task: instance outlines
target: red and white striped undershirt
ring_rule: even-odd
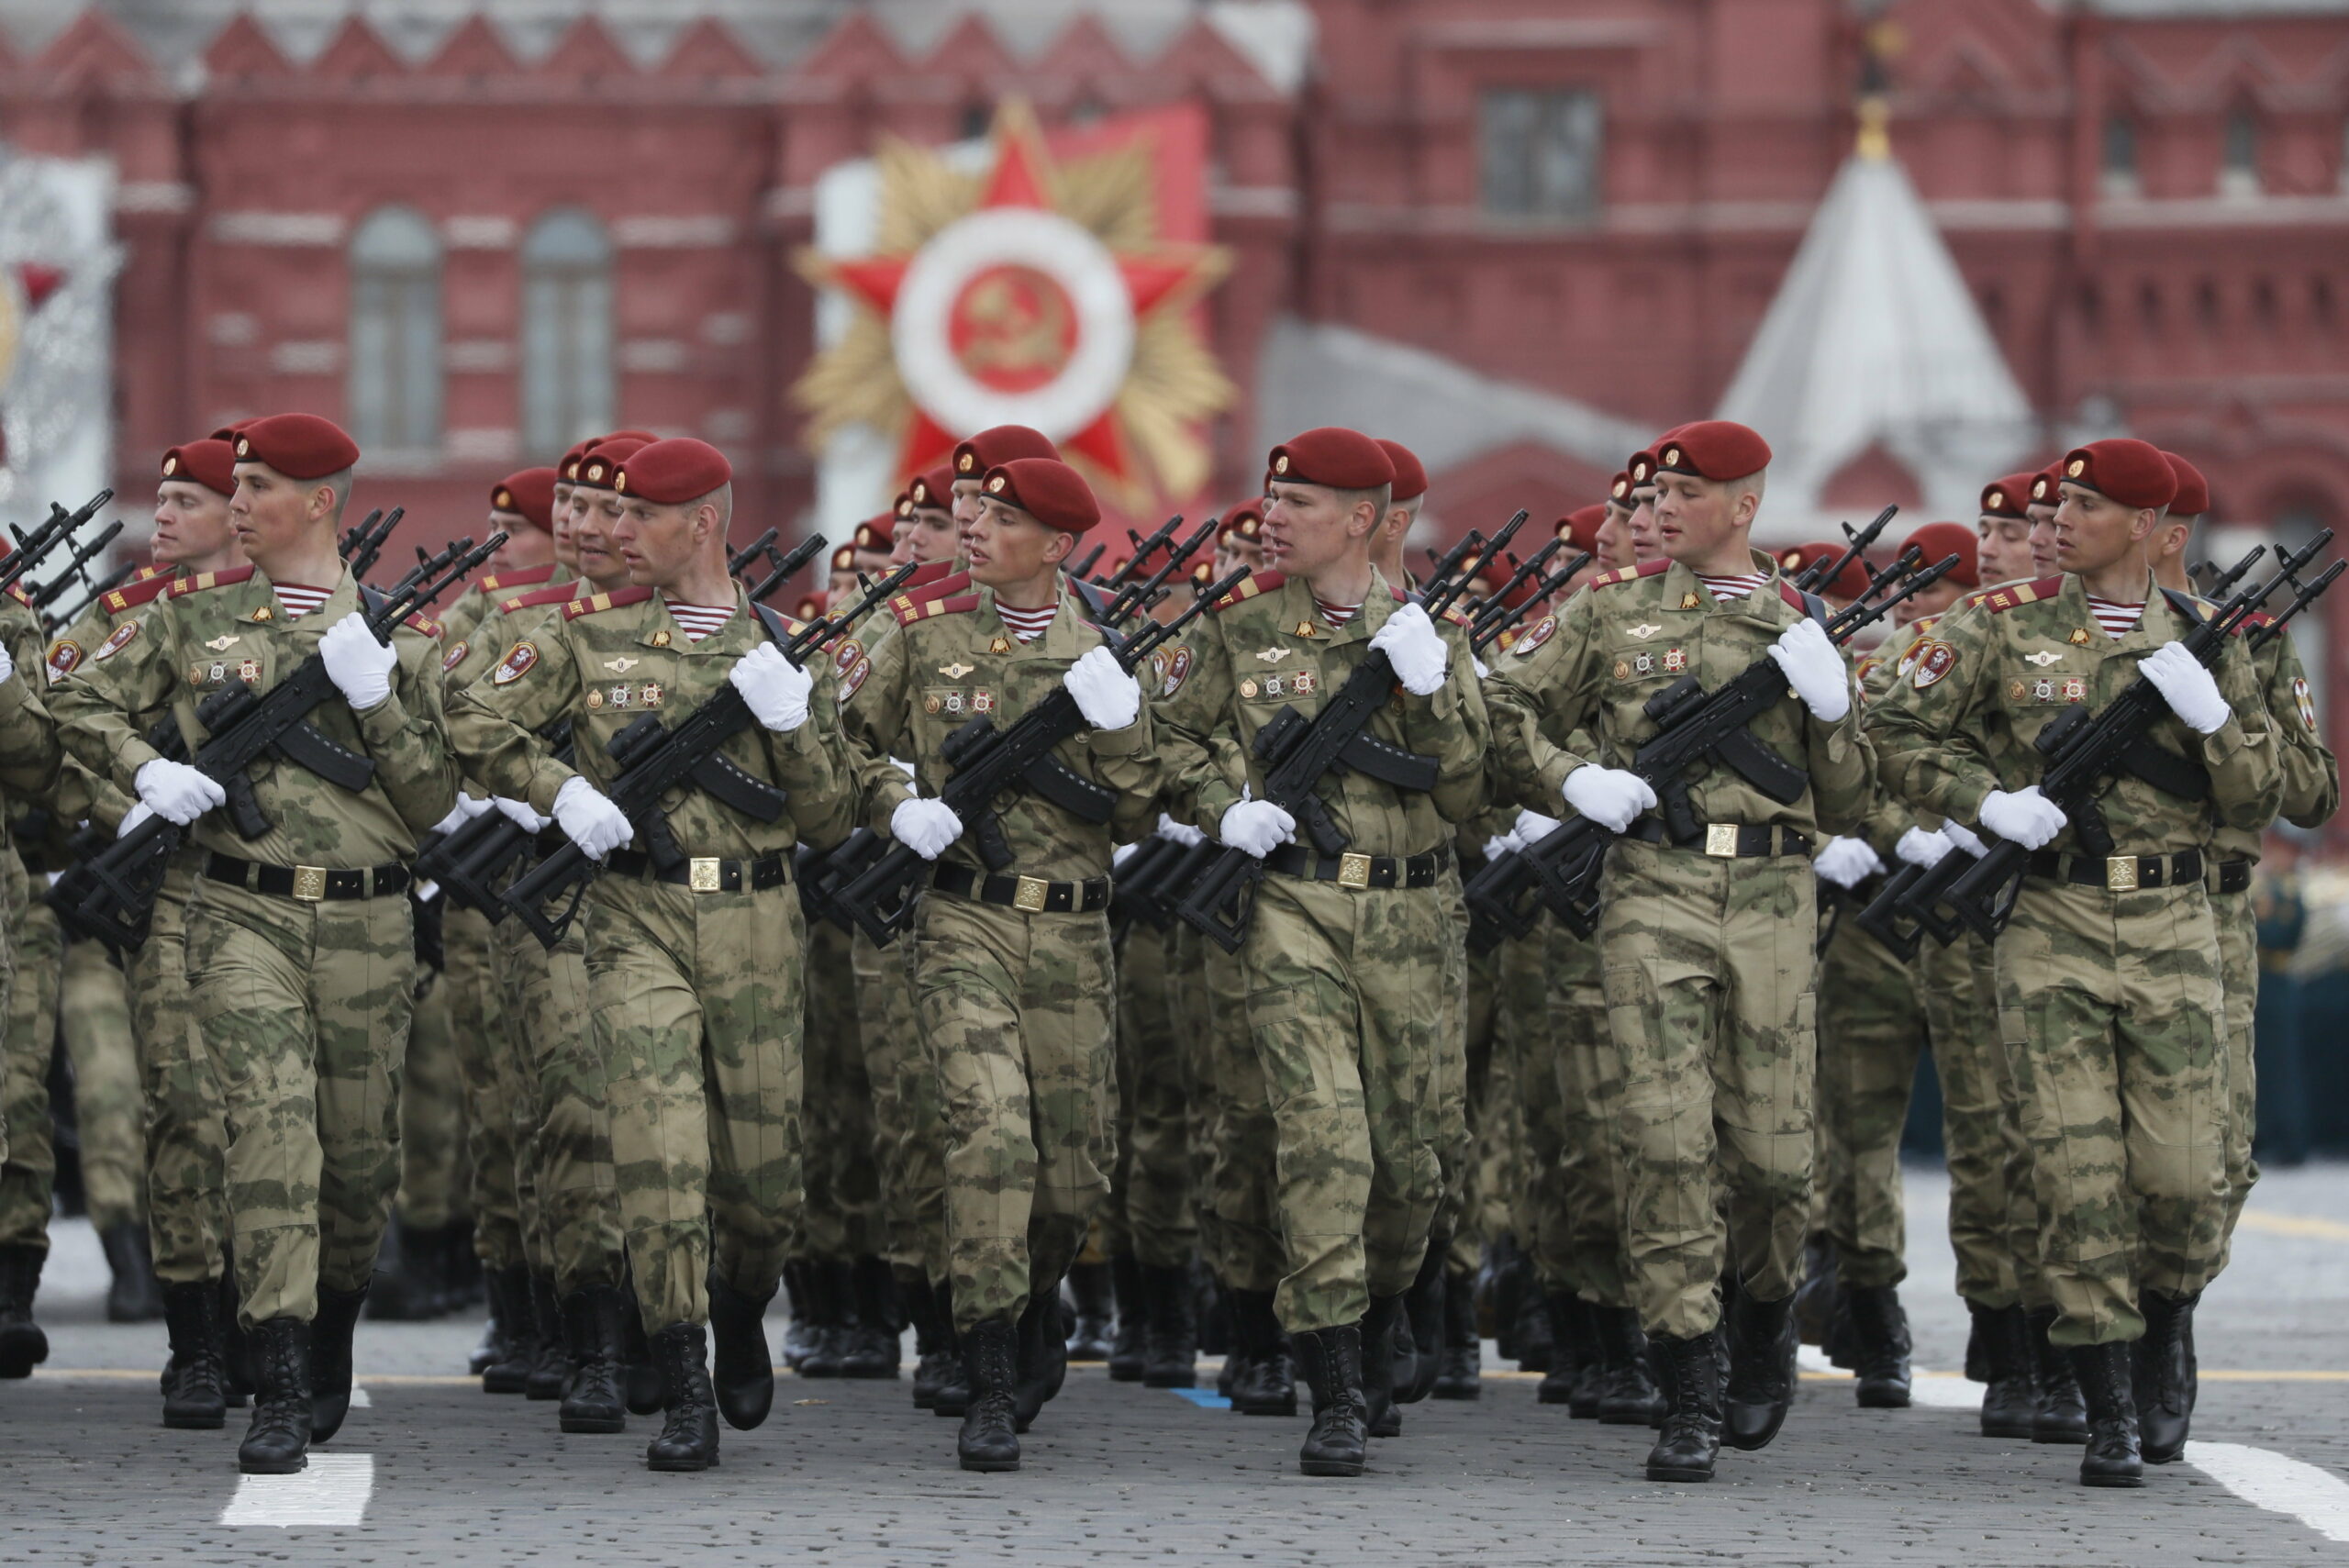
[[[319,608],[332,590],[295,584],[278,583],[272,585],[287,619],[297,619]]]
[[[722,628],[734,613],[734,606],[711,606],[684,603],[664,597],[664,603],[671,617],[692,642],[697,642]]]
[[[996,605],[996,614],[1007,628],[1023,644],[1031,642],[1047,629],[1057,612],[1057,604],[1049,604],[1040,608],[1026,608],[1011,606],[998,599]]]
[[[2123,604],[2088,594],[2087,603],[2098,623],[2110,638],[2119,639],[2136,626],[2141,618],[2143,607],[2143,604]]]
[[[1717,601],[1726,602],[1748,596],[1765,584],[1769,576],[1765,572],[1718,575],[1696,573]]]
[[[1363,606],[1360,603],[1350,605],[1337,605],[1316,596],[1314,602],[1325,620],[1332,628],[1342,628],[1359,614]]]

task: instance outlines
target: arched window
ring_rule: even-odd
[[[440,243],[429,222],[412,209],[389,206],[373,211],[359,227],[349,247],[351,285],[348,396],[351,432],[362,450],[435,450],[440,445],[442,410],[441,319],[440,302]]]
[[[2103,127],[2101,159],[2101,187],[2107,196],[2133,196],[2140,188],[2136,128],[2133,120],[2125,114],[2116,113],[2108,117]]]
[[[2220,188],[2223,195],[2247,196],[2259,195],[2262,185],[2260,168],[2260,125],[2249,106],[2239,106],[2230,113],[2224,126]]]
[[[534,458],[551,461],[581,438],[608,429],[616,423],[610,242],[595,217],[572,208],[545,214],[529,230],[522,248],[522,425],[526,449]]]

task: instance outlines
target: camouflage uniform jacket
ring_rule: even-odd
[[[2320,827],[2338,811],[2341,789],[2338,762],[2321,739],[2318,711],[2297,650],[2289,635],[2277,635],[2251,655],[2250,661],[2274,737],[2283,781],[2278,813],[2284,819],[2306,829]],[[2214,830],[2213,848],[2217,860],[2258,860],[2261,850],[2261,830],[2220,822]],[[2205,603],[2206,613],[2217,607]]]
[[[446,657],[452,667],[463,660],[481,627],[493,622],[495,612],[510,599],[542,589],[574,584],[576,574],[558,562],[540,566],[485,575],[475,580],[442,618],[445,639]]]
[[[47,657],[47,679],[52,686],[77,670],[123,620],[142,615],[149,606],[167,593],[178,574],[170,567],[142,567],[135,579],[107,593],[51,643]],[[74,821],[92,820],[110,828],[117,826],[135,798],[115,785],[110,777],[93,773],[70,754],[62,761],[55,799],[60,817]],[[131,721],[144,734],[169,710],[168,706],[131,716]]]
[[[607,748],[619,732],[642,717],[680,721],[727,688],[732,665],[770,636],[738,587],[733,617],[696,644],[671,616],[662,594],[640,586],[569,600],[546,619],[523,627],[487,675],[451,695],[451,735],[465,773],[495,795],[523,800],[541,814],[551,814],[555,795],[575,775],[606,791],[619,771]],[[727,740],[718,751],[752,776],[786,792],[786,808],[775,823],[763,823],[691,784],[671,791],[660,804],[676,845],[685,855],[751,859],[790,850],[802,839],[827,845],[846,834],[851,819],[847,759],[835,714],[821,699],[811,702],[808,719],[788,734],[776,734],[753,722]],[[557,762],[542,733],[566,716],[572,720],[574,765]],[[798,624],[777,617],[789,632]],[[648,849],[640,833],[634,851]]]
[[[1719,602],[1687,567],[1665,561],[1604,574],[1524,636],[1494,672],[1496,777],[1510,796],[1540,812],[1557,814],[1566,776],[1586,762],[1628,768],[1638,748],[1658,731],[1642,706],[1653,695],[1691,673],[1710,692],[1740,674],[1809,612],[1769,559],[1756,553],[1754,567],[1768,570],[1769,579],[1744,598]],[[1700,822],[1783,826],[1798,830],[1844,834],[1858,828],[1871,803],[1873,754],[1862,732],[1859,701],[1835,724],[1821,723],[1790,693],[1748,726],[1754,738],[1809,775],[1809,787],[1797,802],[1782,806],[1726,767],[1701,762],[1690,773],[1690,802]]]
[[[136,617],[123,619],[54,691],[65,743],[85,765],[132,795],[138,769],[159,755],[140,728],[141,717],[169,706],[192,754],[208,735],[195,715],[199,703],[234,678],[263,695],[315,651],[325,630],[361,607],[358,585],[344,570],[317,611],[288,619],[266,574],[250,567],[180,579]],[[375,772],[362,791],[348,792],[293,762],[264,755],[248,772],[269,829],[256,840],[240,837],[225,809],[208,812],[195,824],[191,837],[207,850],[268,863],[360,867],[408,859],[418,835],[432,828],[452,805],[457,776],[442,718],[437,624],[417,615],[395,632],[391,695],[360,714],[334,695],[312,709],[307,721],[328,740],[372,759]]]
[[[1194,624],[1183,645],[1166,653],[1157,710],[1163,729],[1169,813],[1213,835],[1244,787],[1262,796],[1265,768],[1253,751],[1257,733],[1286,706],[1310,719],[1367,655],[1371,639],[1400,606],[1403,596],[1374,571],[1363,608],[1342,627],[1330,627],[1305,581],[1265,571],[1244,582]],[[1364,733],[1438,762],[1438,783],[1430,793],[1410,792],[1343,768],[1327,772],[1315,789],[1353,853],[1415,856],[1452,841],[1455,826],[1471,822],[1486,806],[1485,769],[1489,733],[1485,695],[1459,623],[1448,619],[1441,632],[1453,651],[1444,684],[1430,696],[1412,695],[1398,684]]]
[[[41,632],[37,616],[19,595],[13,593],[0,597],[0,639],[5,639],[16,673],[0,688],[0,791],[10,803],[47,804],[55,786],[61,760],[60,739],[42,693]]]

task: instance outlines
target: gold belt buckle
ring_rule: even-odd
[[[721,891],[721,857],[693,857],[689,864],[689,886],[691,891],[697,893],[710,893]]]
[[[1705,854],[1718,858],[1736,858],[1738,851],[1738,825],[1731,823],[1708,824],[1705,849]]]
[[[2105,862],[2107,891],[2118,892],[2133,891],[2139,889],[2139,858],[2133,855],[2109,857]]]
[[[326,893],[327,872],[325,868],[303,865],[297,865],[295,870],[292,895],[298,900],[317,902],[323,900]]]
[[[1341,855],[1338,880],[1339,885],[1351,889],[1361,890],[1369,889],[1372,866],[1372,857],[1364,853],[1346,852]]]
[[[1046,911],[1049,884],[1046,880],[1023,874],[1017,877],[1014,902],[1014,907],[1024,912],[1034,913]]]

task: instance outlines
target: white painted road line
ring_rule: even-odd
[[[2184,1454],[2185,1461],[2243,1499],[2265,1509],[2290,1516],[2331,1540],[2349,1543],[2349,1482],[2318,1466],[2265,1449],[2241,1444],[2188,1440]]]
[[[373,1408],[373,1401],[368,1390],[362,1385],[353,1385],[350,1401],[350,1407],[355,1409]]]
[[[1982,1402],[1983,1389],[1959,1376],[1920,1370],[1912,1373],[1911,1396],[1913,1405],[1932,1407],[1978,1409]],[[1798,1370],[1825,1379],[1849,1380],[1852,1374],[1834,1367],[1822,1351],[1806,1344],[1798,1349]]]
[[[244,1475],[221,1517],[222,1526],[292,1528],[311,1527],[348,1528],[361,1525],[372,1493],[374,1469],[371,1454],[312,1454],[306,1470],[292,1475]]]

